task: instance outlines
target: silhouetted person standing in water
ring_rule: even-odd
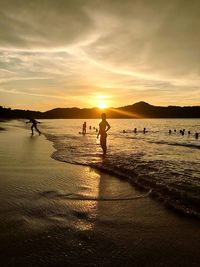
[[[82,128],[82,134],[86,134],[86,126],[87,128],[86,122],[84,122]]]
[[[106,143],[107,137],[107,132],[111,127],[107,121],[106,120],[106,115],[107,114],[103,113],[101,115],[102,120],[99,124],[99,131],[97,137],[98,138],[100,134],[100,144],[103,150],[103,154],[105,155],[107,151],[107,147]]]
[[[37,120],[30,118],[28,122],[25,123],[32,123],[31,129],[32,133],[33,136],[34,134],[34,130],[33,132],[34,127],[35,129],[39,134],[40,136],[41,133],[39,129],[37,128],[37,124],[41,122],[38,122]]]

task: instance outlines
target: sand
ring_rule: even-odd
[[[179,215],[153,200],[144,192],[136,190],[127,182],[115,177],[99,172],[87,167],[73,165],[56,161],[50,157],[54,150],[51,143],[43,136],[31,136],[30,131],[23,128],[23,123],[18,121],[0,122],[0,127],[7,129],[0,132],[0,254],[1,266],[113,266],[200,266],[200,233],[199,220]],[[131,200],[121,200],[119,199],[131,198]],[[113,198],[120,200],[109,201]]]

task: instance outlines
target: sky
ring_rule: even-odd
[[[0,0],[0,105],[8,107],[43,111],[58,107],[88,107],[103,106],[118,107],[144,101],[154,105],[178,105],[182,106],[191,105],[200,105],[200,0],[194,0],[65,0]]]

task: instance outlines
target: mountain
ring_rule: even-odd
[[[182,107],[178,106],[170,106],[166,107],[158,106],[154,106],[142,101],[132,105],[119,108],[130,112],[133,113],[140,115],[141,117],[148,118],[200,118],[200,106],[186,106]]]
[[[105,110],[108,118],[200,118],[200,106],[186,106],[182,107],[178,106],[170,106],[166,107],[158,106],[154,106],[143,101],[130,105],[117,108],[109,108]],[[71,118],[79,118],[83,119],[92,118],[100,118],[100,116],[103,111],[97,108],[84,108],[82,109],[74,107],[75,108],[57,108],[44,112],[37,111],[23,110],[7,108],[0,106],[0,118],[29,118],[48,119]]]

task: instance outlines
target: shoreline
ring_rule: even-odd
[[[1,201],[0,214],[1,266],[38,266],[48,267],[59,266],[145,266],[199,266],[200,262],[199,250],[200,246],[200,237],[199,220],[178,216],[147,196],[130,201],[96,201],[68,199],[70,193],[73,198],[77,194],[83,197],[106,197],[123,196],[125,193],[134,197],[141,195],[141,191],[137,191],[127,182],[88,167],[69,164],[57,161],[50,157],[54,149],[51,143],[43,136],[37,136],[31,137],[26,129],[14,128],[11,121],[7,127],[7,132],[1,132],[0,165],[0,197]]]
[[[132,186],[139,190],[143,190],[148,193],[151,198],[163,204],[163,208],[168,208],[179,214],[189,217],[200,219],[200,212],[198,203],[194,203],[197,205],[193,207],[190,203],[194,199],[187,199],[186,196],[188,195],[184,191],[185,198],[177,198],[177,194],[173,193],[173,188],[167,188],[162,185],[158,186],[147,178],[143,177],[138,179],[136,172],[134,179],[129,172],[125,169],[123,170],[116,167],[114,170],[111,166],[107,163],[96,164],[78,163],[80,162],[73,163],[63,159],[58,159],[56,154],[60,151],[56,147],[54,141],[46,134],[45,136],[48,141],[52,143],[55,150],[51,155],[51,158],[59,162],[62,162],[70,164],[89,167],[102,172],[106,174],[113,175],[117,178],[121,180],[125,180],[129,182]]]
[[[177,196],[171,197],[174,195],[169,195],[168,192],[172,193],[171,192],[171,190],[167,191],[166,187],[162,186],[163,190],[159,190],[162,188],[157,188],[154,184],[144,178],[139,180],[138,179],[134,179],[129,175],[124,174],[121,170],[117,170],[115,171],[104,168],[104,166],[86,165],[84,166],[89,166],[106,173],[111,175],[115,175],[117,178],[128,181],[132,186],[139,190],[143,190],[148,193],[149,197],[163,204],[163,207],[171,209],[178,214],[180,214],[184,216],[189,217],[200,219],[200,212],[193,207],[189,207],[187,201],[184,205],[184,203],[182,199],[180,200],[175,197]]]
[[[52,156],[54,160],[69,164],[83,166],[93,168],[94,170],[102,172],[109,175],[114,175],[117,179],[124,180],[130,183],[130,185],[134,188],[138,190],[145,191],[146,194],[154,200],[162,204],[163,208],[167,208],[172,211],[173,211],[178,214],[176,215],[181,215],[189,218],[200,219],[200,213],[192,208],[187,207],[187,205],[181,204],[180,201],[175,198],[174,199],[170,198],[165,198],[169,195],[165,194],[162,194],[162,190],[161,192],[157,190],[157,188],[148,187],[145,180],[144,183],[139,182],[136,180],[135,182],[131,177],[124,175],[125,174],[120,171],[118,171],[114,172],[113,170],[110,171],[102,166],[91,165],[79,163],[70,163],[66,161],[59,160],[55,158]],[[163,189],[166,191],[164,187]]]

